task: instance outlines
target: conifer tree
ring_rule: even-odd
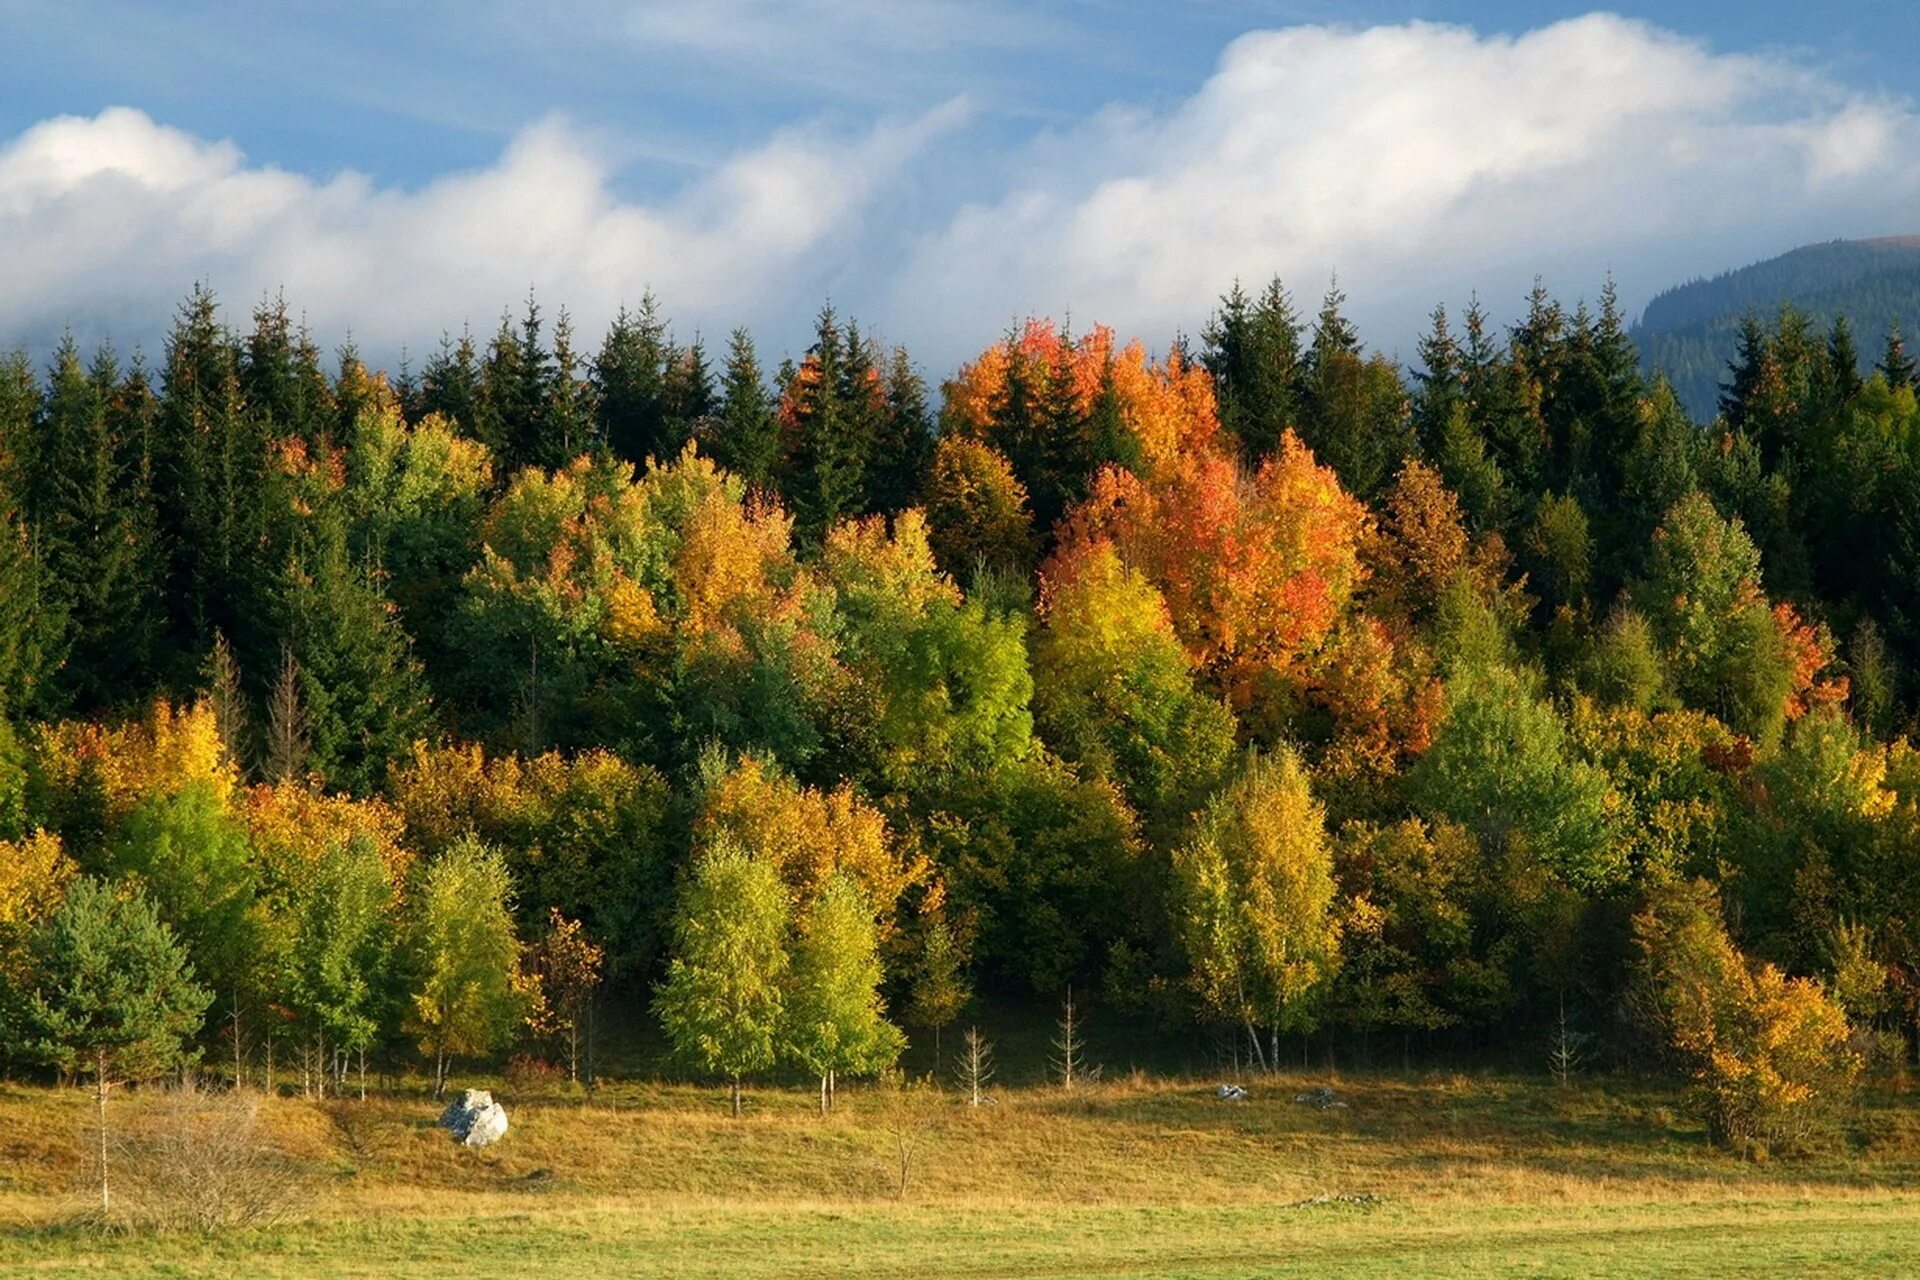
[[[439,414],[455,424],[465,436],[481,440],[480,375],[478,354],[469,329],[463,328],[458,342],[443,333],[439,350],[428,359],[421,376],[418,407],[420,415]]]
[[[179,1060],[190,1037],[199,1029],[210,995],[198,985],[184,952],[138,889],[84,879],[71,886],[61,907],[34,932],[30,946],[34,987],[25,1000],[25,1046],[32,1055],[64,1072],[85,1071],[94,1076],[101,1211],[112,1212],[108,1159],[107,1097],[114,1083],[156,1076]]]
[[[720,466],[744,480],[751,489],[765,489],[771,482],[778,459],[779,428],[751,336],[745,328],[737,328],[731,333],[723,380],[720,409],[712,425],[707,448]]]
[[[887,367],[884,412],[874,449],[868,484],[870,510],[894,514],[918,501],[932,455],[934,440],[925,380],[914,367],[905,347],[894,347]]]
[[[1899,328],[1896,324],[1888,331],[1884,353],[1876,368],[1889,386],[1895,389],[1914,387],[1916,378],[1916,364],[1914,358],[1906,352]]]
[[[664,425],[666,409],[664,380],[667,357],[665,329],[654,294],[646,292],[637,313],[622,307],[609,328],[590,372],[599,436],[615,457],[638,464],[650,457],[664,460],[674,455],[666,448]]]
[[[375,569],[351,562],[338,513],[326,512],[286,565],[278,585],[277,616],[297,671],[299,697],[310,743],[310,767],[331,785],[366,794],[384,779],[389,764],[407,750],[423,723],[427,712],[423,677],[408,637]]]

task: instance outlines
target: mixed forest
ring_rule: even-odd
[[[1914,363],[1894,337],[1867,376],[1852,332],[1787,313],[1747,322],[1714,417],[1699,422],[1641,365],[1609,286],[1594,308],[1535,294],[1511,329],[1438,310],[1411,372],[1364,348],[1335,293],[1305,316],[1278,284],[1224,295],[1203,333],[1154,354],[1109,332],[1027,321],[935,386],[906,353],[826,308],[803,355],[773,367],[738,330],[721,351],[678,339],[651,299],[589,343],[531,299],[489,338],[451,334],[416,371],[370,372],[351,347],[324,355],[278,299],[231,328],[208,291],[192,293],[153,359],[62,344],[49,362],[0,360],[0,1010],[10,1068],[116,1083],[192,1061],[243,1078],[276,1068],[328,1092],[364,1073],[536,1055],[576,1070],[587,1009],[658,1028],[688,1073],[733,1084],[777,1072],[832,1083],[889,1067],[905,1040],[959,1022],[976,992],[1214,1032],[1255,1067],[1315,1042],[1419,1054],[1577,1037],[1587,1057],[1674,1071],[1717,1138],[1792,1138],[1866,1072],[1904,1073],[1920,1021],[1920,754],[1907,741],[1920,689],[1920,420]]]

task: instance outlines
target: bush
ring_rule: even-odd
[[[1750,962],[1728,938],[1716,893],[1701,881],[1657,888],[1632,925],[1640,959],[1633,996],[1636,1012],[1657,1030],[1675,1063],[1693,1081],[1691,1103],[1715,1142],[1742,1149],[1804,1143],[1853,1087],[1862,1064],[1848,1046],[1850,1031],[1845,1014],[1816,981],[1788,977],[1773,965]]]
[[[114,1144],[118,1190],[114,1205],[117,1225],[139,1229],[211,1233],[225,1229],[274,1223],[290,1215],[309,1194],[306,1176],[296,1163],[273,1147],[261,1130],[262,1096],[249,1091],[217,1091],[191,1084],[165,1089],[156,1106]]]

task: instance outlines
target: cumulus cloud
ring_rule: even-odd
[[[1910,104],[1865,98],[1802,66],[1774,57],[1717,55],[1700,43],[1611,15],[1589,15],[1512,38],[1423,23],[1359,30],[1318,26],[1249,34],[1232,43],[1198,93],[1163,114],[1116,110],[1039,143],[1004,196],[965,208],[926,242],[901,276],[897,305],[939,297],[941,318],[960,326],[996,325],[1024,307],[1064,308],[1163,336],[1176,324],[1192,325],[1227,280],[1282,274],[1313,300],[1334,270],[1376,339],[1403,340],[1433,301],[1471,289],[1518,294],[1536,270],[1576,277],[1559,285],[1592,291],[1611,267],[1631,293],[1792,246],[1797,240],[1893,229],[1920,185],[1920,132]]]
[[[351,328],[363,345],[386,355],[469,318],[482,326],[531,286],[594,323],[651,287],[666,299],[696,299],[705,314],[778,321],[781,308],[811,306],[881,187],[964,111],[957,102],[910,121],[882,123],[853,138],[801,126],[784,131],[655,204],[624,200],[615,193],[615,174],[586,137],[556,117],[523,130],[491,167],[443,176],[415,190],[377,187],[361,174],[345,173],[325,181],[251,164],[229,143],[205,141],[127,108],[42,122],[0,150],[0,280],[6,281],[6,323],[21,334],[42,334],[64,323],[140,336],[199,278],[244,304],[281,287],[321,334],[337,337]]]
[[[590,328],[650,284],[684,323],[764,325],[772,345],[792,345],[825,292],[914,346],[936,369],[967,354],[1027,310],[1070,311],[1164,343],[1176,327],[1196,328],[1227,281],[1282,273],[1307,298],[1337,269],[1368,338],[1403,353],[1430,305],[1476,288],[1497,302],[1519,298],[1536,271],[1562,292],[1591,291],[1611,267],[1631,303],[1667,283],[1820,238],[1904,231],[1920,187],[1920,121],[1910,103],[1857,93],[1823,72],[1782,56],[1730,55],[1643,23],[1597,14],[1510,37],[1424,23],[1357,29],[1311,25],[1243,35],[1191,95],[1162,108],[1115,105],[1075,124],[1008,145],[1006,118],[977,129],[961,103],[856,129],[794,124],[655,199],[623,196],[622,173],[594,138],[556,116],[521,131],[494,163],[411,187],[382,186],[352,171],[324,179],[283,171],[129,109],[43,122],[0,148],[0,338],[42,339],[62,323],[142,338],[196,278],[242,304],[281,286],[327,340],[347,330],[383,359],[468,318],[483,327],[531,284]],[[862,0],[809,0],[831,25],[867,26],[867,45],[901,53],[923,38],[923,26],[891,26]],[[693,5],[658,8],[634,38],[696,50],[724,39]],[[762,0],[728,0],[729,11],[752,26]],[[989,0],[942,0],[955,23]],[[948,197],[963,169],[971,203]]]

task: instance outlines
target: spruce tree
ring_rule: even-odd
[[[730,337],[719,412],[711,424],[708,449],[715,461],[756,489],[764,489],[771,482],[779,451],[779,428],[751,336],[745,328],[735,328]]]
[[[439,414],[453,423],[466,436],[481,440],[480,375],[478,355],[470,330],[464,328],[457,343],[443,333],[439,350],[427,361],[421,376],[418,407],[420,416]]]
[[[385,778],[389,764],[404,753],[425,723],[427,708],[424,680],[411,643],[375,569],[352,562],[339,514],[324,511],[290,558],[279,581],[277,607],[279,629],[296,664],[298,693],[310,746],[310,767],[331,785],[362,794],[370,793]]]
[[[892,514],[916,503],[932,456],[934,440],[926,384],[903,346],[893,348],[886,375],[885,406],[869,476],[870,509]]]
[[[638,464],[650,457],[659,458],[670,456],[664,451],[665,379],[666,354],[665,323],[659,316],[657,299],[648,291],[637,313],[622,307],[610,327],[590,371],[598,435],[615,457]]]
[[[1916,379],[1916,362],[1907,352],[1897,323],[1889,329],[1884,353],[1876,368],[1892,389],[1914,388]]]

